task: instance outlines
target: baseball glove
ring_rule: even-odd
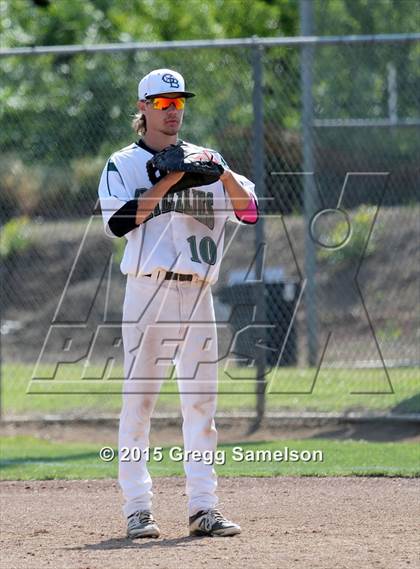
[[[210,150],[182,141],[175,144],[171,145],[155,155],[147,162],[146,167],[150,181],[154,184],[169,172],[176,171],[182,171],[186,173],[175,185],[171,187],[170,192],[207,185],[216,182],[224,171],[223,166],[216,162],[216,157]]]

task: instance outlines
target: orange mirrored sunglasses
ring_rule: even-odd
[[[178,97],[174,98],[164,97],[156,97],[150,100],[152,105],[153,109],[160,110],[165,110],[169,108],[174,103],[176,110],[184,109],[185,105],[185,97]]]

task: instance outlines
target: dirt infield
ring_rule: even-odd
[[[242,534],[231,538],[190,538],[187,534],[184,480],[179,478],[156,478],[154,483],[155,513],[164,536],[157,540],[126,540],[125,523],[121,513],[121,495],[116,481],[61,481],[1,482],[1,566],[10,569],[120,569],[124,567],[149,568],[224,568],[353,569],[391,569],[419,567],[419,550],[416,538],[416,529],[419,501],[419,481],[414,479],[358,478],[219,478],[220,507],[226,515],[242,525]]]

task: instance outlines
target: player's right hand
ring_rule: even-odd
[[[166,180],[171,183],[171,186],[175,184],[184,176],[185,172],[183,171],[172,171],[174,172],[170,172],[165,176],[165,180]]]

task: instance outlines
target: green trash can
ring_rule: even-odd
[[[266,363],[268,367],[281,366],[296,366],[298,359],[296,322],[293,322],[293,316],[301,287],[299,281],[287,279],[271,282],[264,281],[263,286],[265,298],[265,305],[266,315],[265,322],[259,322],[256,318],[257,295],[261,292],[260,283],[250,282],[236,282],[227,285],[219,290],[218,295],[221,302],[231,307],[231,312],[228,320],[233,334],[238,334],[232,347],[230,357],[236,358],[238,366],[250,366],[257,357],[257,350],[266,349]],[[260,333],[262,323],[265,334]],[[265,348],[260,347],[263,339]]]

